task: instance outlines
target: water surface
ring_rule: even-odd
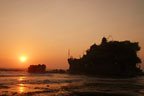
[[[127,78],[123,79],[105,78],[92,77],[88,76],[80,75],[60,74],[54,74],[50,73],[42,74],[32,74],[22,71],[0,71],[0,95],[3,96],[89,96],[87,95],[94,96],[144,96],[144,77]]]

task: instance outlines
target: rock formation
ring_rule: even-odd
[[[135,76],[139,74],[142,74],[142,70],[140,69],[140,65],[141,61],[139,57],[138,58],[137,53],[140,49],[140,45],[139,47],[138,42],[122,41],[106,41],[108,40],[104,37],[100,45],[93,44],[86,52],[81,58],[72,58],[74,57],[68,58],[68,62],[70,66],[69,68],[69,72],[71,73],[78,74],[89,74],[100,75],[113,76],[111,75],[120,76]]]
[[[31,73],[45,73],[46,71],[46,65],[42,64],[37,64],[39,65],[30,65],[28,68],[28,72]]]

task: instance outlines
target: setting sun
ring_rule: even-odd
[[[20,59],[21,62],[25,62],[27,59],[27,57],[25,56],[21,56]]]

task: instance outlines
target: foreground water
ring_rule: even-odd
[[[144,77],[127,78],[123,79],[103,78],[93,77],[81,75],[58,74],[34,74],[30,74],[26,72],[22,71],[17,72],[11,71],[0,71],[0,96],[144,96]]]

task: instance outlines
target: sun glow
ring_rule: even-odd
[[[21,56],[20,59],[21,62],[26,62],[27,58],[26,56]]]

